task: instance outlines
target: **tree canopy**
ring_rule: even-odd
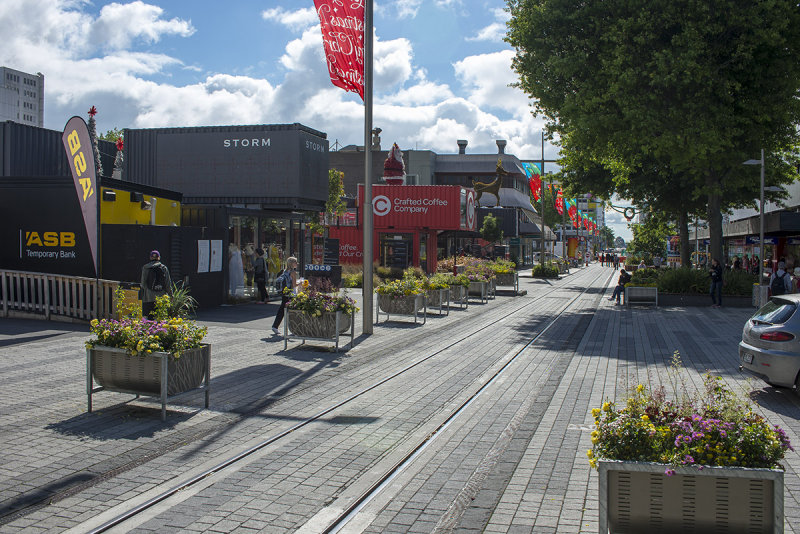
[[[675,204],[683,214],[705,207],[712,235],[712,254],[722,252],[722,211],[750,203],[758,196],[758,174],[741,162],[756,157],[762,147],[769,153],[767,185],[785,184],[797,176],[796,161],[800,115],[800,10],[796,2],[784,0],[700,2],[696,0],[661,2],[613,0],[577,4],[569,0],[507,0],[511,15],[506,40],[517,49],[512,66],[519,76],[518,86],[535,100],[535,109],[547,118],[550,130],[561,135],[566,180],[582,181],[584,192],[588,181],[595,194],[630,196],[676,216]]]

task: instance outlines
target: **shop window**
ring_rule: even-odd
[[[380,262],[381,266],[401,269],[405,269],[412,264],[413,234],[380,234]]]

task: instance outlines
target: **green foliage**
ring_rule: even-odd
[[[124,130],[120,128],[114,128],[98,136],[98,139],[106,140],[107,141],[116,142],[119,138],[123,137]]]
[[[311,290],[313,291],[301,291],[293,295],[287,305],[288,308],[304,312],[313,316],[320,316],[326,312],[333,312],[340,311],[351,315],[358,310],[353,299],[345,295],[331,295]]]
[[[346,210],[346,204],[342,198],[344,195],[344,187],[343,183],[344,173],[335,169],[329,169],[329,183],[328,200],[326,201],[325,208],[326,213],[333,215],[342,215]]]
[[[503,239],[503,231],[499,228],[497,218],[490,213],[484,217],[482,226],[480,230],[481,237],[486,241],[490,243],[495,243]]]
[[[446,289],[455,284],[455,278],[452,274],[446,273],[437,273],[429,277],[424,279],[424,287],[431,290]]]
[[[603,226],[599,228],[599,238],[601,245],[602,249],[608,249],[614,247],[614,243],[615,237],[613,229],[607,226]]]
[[[189,287],[179,287],[173,283],[172,293],[169,297],[166,313],[168,317],[180,317],[187,318],[194,315],[196,309],[198,304],[195,298],[191,296]]]
[[[658,291],[666,293],[695,294],[705,294],[709,292],[710,277],[708,272],[703,270],[697,270],[685,267],[664,270],[658,281]]]
[[[558,278],[559,274],[559,270],[557,265],[552,263],[547,263],[543,265],[536,265],[532,270],[532,276],[536,278]]]
[[[425,290],[422,280],[413,277],[409,277],[384,283],[376,287],[375,292],[381,295],[388,295],[394,297],[398,297],[415,295],[423,293]]]
[[[628,245],[627,251],[629,256],[641,259],[645,259],[646,263],[653,256],[666,256],[667,246],[667,241],[670,235],[674,234],[673,226],[656,215],[651,215],[646,219],[644,223],[632,225],[633,239]]]
[[[748,273],[742,270],[731,270],[724,271],[723,275],[724,285],[723,283],[722,293],[727,295],[752,296],[752,286],[757,283],[758,275]]]
[[[660,270],[656,269],[647,269],[638,269],[632,273],[630,285],[637,286],[649,286],[657,283],[660,275]]]

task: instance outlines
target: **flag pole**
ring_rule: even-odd
[[[544,155],[544,132],[542,129],[541,134],[541,144],[542,148],[541,169],[540,168],[541,175],[540,211],[541,215],[541,242],[540,251],[541,249],[540,263],[543,267],[545,264],[545,202],[544,198],[545,194],[545,189],[544,185],[545,179],[545,171],[544,166],[545,162]]]
[[[365,4],[364,19],[364,103],[365,114],[364,135],[365,168],[364,179],[364,198],[362,210],[363,228],[363,281],[362,285],[363,307],[363,324],[362,331],[367,336],[373,333],[373,221],[372,198],[372,156],[371,151],[372,119],[372,72],[373,50],[373,0],[366,0]]]

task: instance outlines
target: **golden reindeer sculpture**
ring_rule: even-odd
[[[472,179],[472,184],[477,194],[476,199],[477,206],[480,206],[480,198],[484,192],[493,194],[496,198],[498,207],[500,206],[499,191],[502,184],[502,176],[509,176],[512,174],[503,169],[501,160],[498,157],[496,169],[496,176],[495,180],[489,183],[477,182]]]

